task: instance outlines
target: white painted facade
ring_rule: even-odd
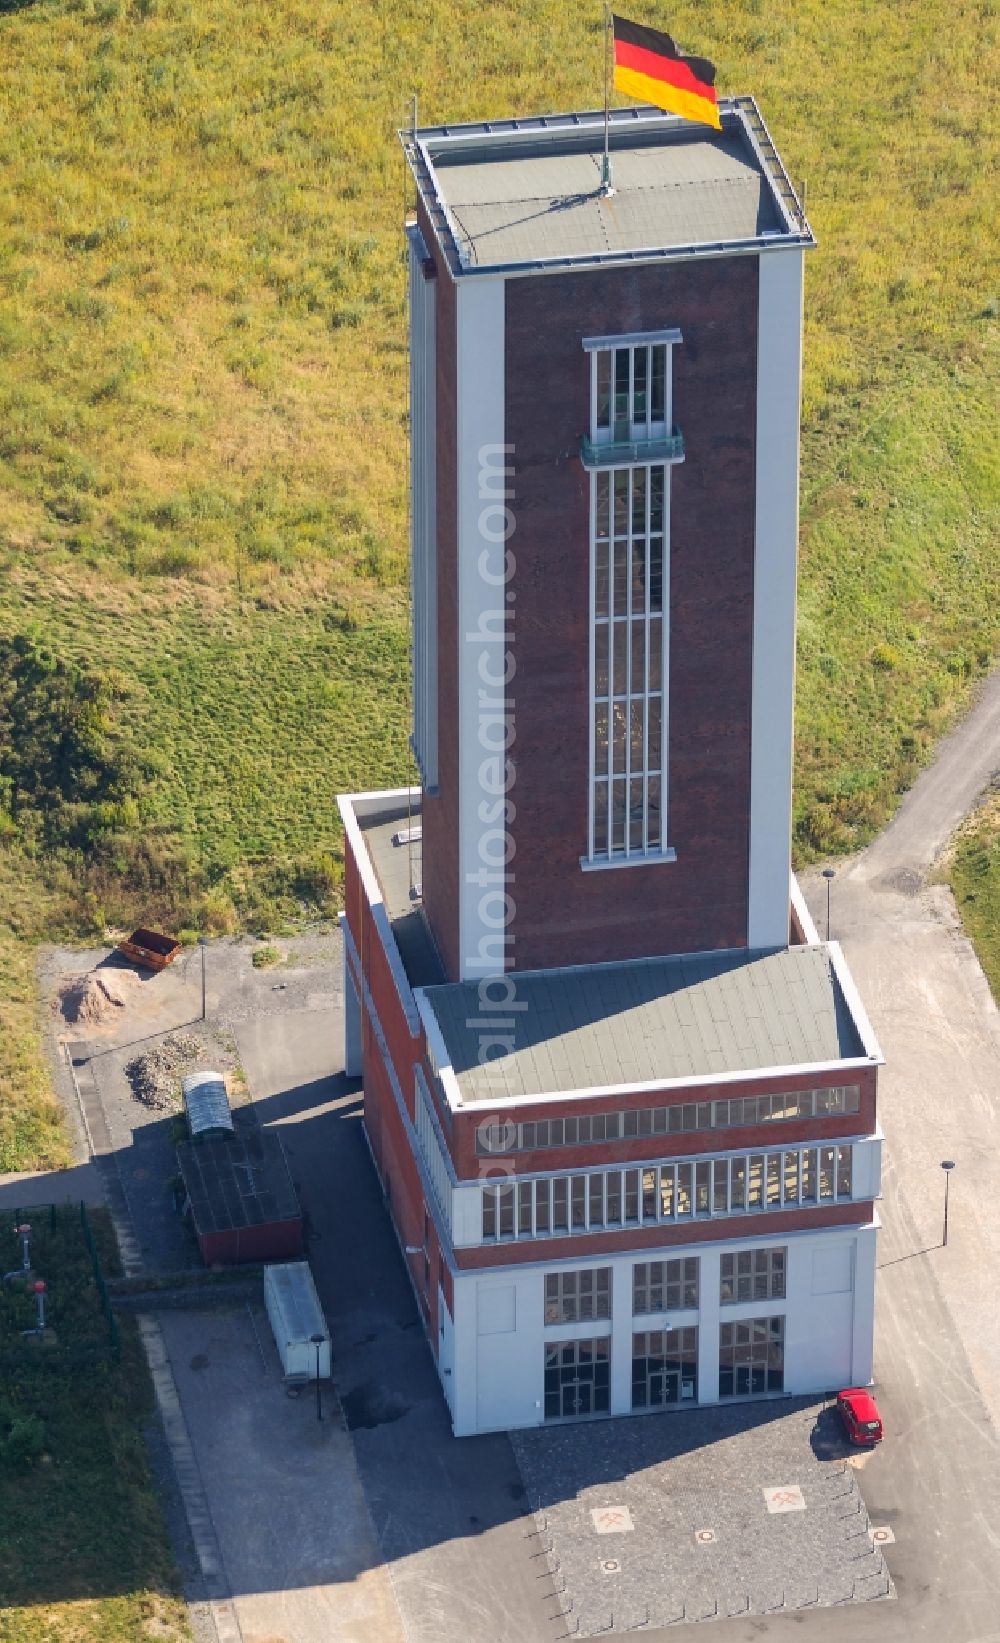
[[[475,979],[504,970],[507,916],[504,877],[507,841],[503,818],[503,772],[508,746],[506,707],[506,635],[514,616],[507,603],[508,541],[514,527],[508,500],[511,489],[505,440],[505,292],[502,278],[459,282],[456,288],[457,362],[457,470],[459,905],[460,979]]]
[[[719,1403],[719,1331],[722,1324],[778,1315],[785,1319],[784,1389],[770,1397],[822,1394],[846,1385],[868,1385],[872,1376],[876,1225],[752,1239],[753,1248],[786,1248],[786,1297],[735,1304],[720,1304],[720,1257],[747,1248],[750,1240],[646,1249],[585,1261],[541,1262],[454,1275],[454,1322],[445,1310],[450,1375],[442,1377],[457,1436],[544,1424],[544,1349],[548,1342],[606,1337],[610,1344],[610,1416],[632,1414],[632,1340],[634,1332],[693,1326],[698,1327],[697,1404]],[[545,1326],[544,1317],[544,1274],[584,1266],[612,1268],[610,1320]],[[675,1260],[691,1255],[699,1258],[699,1308],[632,1315],[632,1269],[637,1261]],[[671,1409],[651,1412],[668,1418]]]
[[[437,788],[438,720],[437,565],[436,522],[436,280],[425,275],[424,264],[429,253],[416,226],[408,229],[409,251],[411,514],[411,586],[413,621],[413,751],[425,789],[432,793]]]
[[[755,531],[749,864],[748,946],[754,948],[782,947],[788,943],[793,734],[803,279],[803,250],[788,249],[759,259],[759,289],[756,422]]]

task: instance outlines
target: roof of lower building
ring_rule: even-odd
[[[836,974],[829,950],[822,946],[803,946],[768,952],[723,952],[560,970],[512,973],[517,1007],[497,1015],[496,1035],[514,1039],[510,1052],[480,1064],[486,1032],[478,982],[428,987],[424,996],[433,1008],[463,1103],[502,1102],[528,1096],[557,1095],[604,1087],[634,1086],[831,1062],[867,1056],[862,1036]]]
[[[223,1138],[179,1143],[176,1150],[181,1175],[189,1201],[197,1236],[300,1219],[301,1210],[280,1136],[274,1131],[252,1125]]]
[[[420,803],[415,800],[411,806],[395,801],[387,801],[386,806],[370,814],[359,815],[358,820],[381,891],[400,957],[411,987],[428,986],[445,981],[444,972],[423,913],[421,886],[422,856]]]
[[[400,135],[440,246],[454,274],[652,259],[668,255],[693,255],[784,243],[811,244],[813,234],[752,97],[721,102],[722,132],[641,106],[612,111],[609,130],[613,194],[601,193],[604,113],[576,114],[422,129]]]

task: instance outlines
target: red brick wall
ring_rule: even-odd
[[[457,323],[455,286],[421,207],[417,217],[425,240],[436,260],[437,416],[436,475],[438,644],[439,669],[438,690],[438,797],[424,794],[422,804],[422,873],[424,910],[449,980],[459,979],[458,785],[457,734],[458,623],[457,604]]]
[[[513,965],[515,969],[745,945],[747,916],[751,659],[755,486],[757,259],[745,257],[659,267],[584,272],[509,281],[506,290],[506,439],[514,445],[516,676],[512,686],[516,739]],[[589,429],[590,381],[582,337],[670,327],[680,327],[685,341],[674,350],[674,414],[686,441],[686,462],[672,469],[670,639],[670,797],[668,837],[679,859],[670,865],[583,874],[578,860],[586,851],[588,759],[589,481],[579,459],[579,437]]]
[[[603,1255],[703,1242],[765,1238],[800,1231],[816,1231],[825,1227],[867,1225],[874,1221],[874,1204],[865,1200],[812,1208],[787,1209],[775,1213],[733,1216],[720,1219],[690,1220],[683,1225],[625,1229],[621,1231],[572,1235],[562,1238],[531,1239],[456,1251],[456,1263],[459,1271],[573,1257],[586,1264]]]
[[[363,1084],[364,1120],[371,1148],[401,1245],[423,1250],[427,1230],[428,1273],[426,1287],[423,1255],[404,1256],[427,1321],[428,1335],[435,1355],[439,1346],[437,1288],[443,1269],[443,1259],[410,1141],[401,1118],[385,1060],[373,1025],[368,1001],[362,1003]],[[416,1107],[412,1066],[423,1055],[422,1035],[412,1036],[387,955],[357,871],[348,869],[348,895],[354,890],[358,928],[351,931],[363,956],[364,977],[411,1121]]]
[[[412,1036],[400,996],[383,946],[374,925],[365,956],[365,976],[404,1096],[408,1112],[413,1118],[414,1108],[413,1065],[420,1052],[419,1040]]]

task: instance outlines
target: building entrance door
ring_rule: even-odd
[[[605,1338],[554,1342],[545,1346],[544,1413],[546,1420],[577,1419],[597,1413],[607,1413],[609,1408],[610,1386],[609,1340]]]
[[[696,1401],[697,1379],[697,1327],[682,1329],[649,1331],[635,1334],[633,1338],[632,1382],[632,1408],[638,1409],[667,1407],[687,1401]]]

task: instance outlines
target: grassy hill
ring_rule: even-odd
[[[424,121],[593,105],[601,99],[601,9],[547,0],[494,5],[290,3],[255,9],[227,0],[0,0],[0,165],[0,637],[33,632],[64,657],[128,675],[117,734],[152,757],[133,837],[102,875],[0,848],[0,1148],[7,1167],[59,1160],[62,1143],[38,1051],[29,945],[48,931],[81,932],[143,912],[217,929],[245,920],[262,928],[336,898],[339,842],[332,801],[337,788],[406,777],[405,275],[399,226],[409,197],[394,131],[415,91]],[[873,10],[860,0],[680,0],[667,15],[644,3],[636,14],[716,57],[722,91],[755,91],[795,177],[804,177],[820,246],[807,263],[796,846],[801,857],[854,847],[876,829],[995,650],[998,624],[997,517],[995,126],[987,118],[995,25],[986,2],[942,11],[911,0]]]
[[[973,942],[995,999],[1000,1003],[1000,785],[995,780],[982,805],[969,816],[959,831],[943,873],[952,888],[965,930]]]

